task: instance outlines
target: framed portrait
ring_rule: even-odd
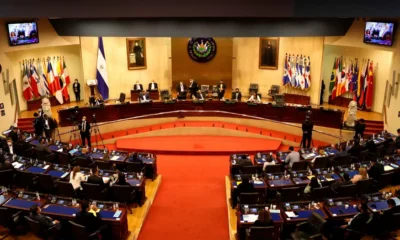
[[[146,51],[146,43],[145,38],[128,38],[127,40],[126,38],[127,52],[127,60],[128,70],[135,70],[146,69],[147,67],[147,63],[146,65],[147,60]]]
[[[262,69],[270,69],[274,70],[278,69],[279,59],[279,38],[260,38],[259,57],[259,68]]]

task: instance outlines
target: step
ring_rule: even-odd
[[[369,131],[379,131],[377,132],[382,131],[384,130],[384,127],[366,127],[366,129],[364,130]]]
[[[31,122],[35,120],[35,118],[20,118],[19,117],[18,122],[22,122],[29,121]]]

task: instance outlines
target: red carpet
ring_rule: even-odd
[[[224,176],[228,175],[229,169],[228,156],[172,156],[158,155],[158,168],[159,172],[162,176],[162,181],[153,205],[152,205],[139,235],[139,240],[229,240],[229,235]]]
[[[211,136],[157,136],[155,137],[149,137],[126,139],[120,139],[116,141],[116,146],[119,150],[132,151],[142,151],[146,152],[148,151],[160,154],[209,154],[229,154],[235,152],[255,153],[261,151],[271,152],[270,151],[274,152],[281,146],[281,141],[265,139],[244,137]]]

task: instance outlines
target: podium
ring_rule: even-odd
[[[156,91],[151,91],[147,92],[149,93],[149,98],[152,100],[159,100],[160,97],[159,92],[158,90],[154,90]],[[139,96],[141,91],[135,90],[131,90],[131,101],[138,101]]]
[[[94,96],[95,94],[95,88],[97,85],[97,80],[87,80],[87,86],[89,86],[90,90],[90,97]]]

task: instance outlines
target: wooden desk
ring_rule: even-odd
[[[299,104],[302,105],[310,105],[310,97],[308,96],[303,95],[291,94],[285,93],[284,95],[284,99],[285,103]]]
[[[245,175],[246,176],[250,179],[252,178],[251,174],[242,174],[238,175],[233,176],[235,177],[230,177],[231,195],[232,207],[235,207],[237,203],[237,199],[238,195],[237,190],[238,185],[241,183],[241,177],[242,179]],[[260,193],[261,193],[263,198],[265,197],[267,186],[263,178],[258,178],[256,183],[254,180],[250,180],[250,181],[253,185],[255,190]],[[240,180],[239,178],[240,176]]]
[[[319,203],[317,203],[314,207],[312,204],[310,209],[309,207],[311,202],[307,201],[303,201],[301,202],[297,202],[283,203],[281,213],[282,211],[282,216],[285,222],[288,223],[295,223],[295,224],[306,221],[311,216],[314,211],[322,217],[326,219],[328,218],[327,214],[324,212],[323,208],[323,204]],[[286,211],[293,211],[298,214],[297,215],[296,217],[288,217],[286,213]],[[287,205],[285,204],[290,204],[291,208],[291,210],[287,210]],[[296,205],[298,208],[294,209]]]
[[[29,111],[36,110],[40,108],[41,108],[42,100],[43,99],[35,99],[37,100],[33,100],[27,101],[27,110]],[[51,96],[49,99],[51,106],[56,106],[66,104],[70,103],[70,97],[67,101],[63,96],[64,103],[62,104],[59,103],[55,96]]]
[[[95,113],[97,117],[97,122],[104,122],[158,113],[162,113],[180,110],[207,110],[222,111],[232,113],[249,115],[284,122],[301,123],[304,121],[308,108],[286,107],[280,108],[274,107],[270,104],[266,104],[250,105],[246,103],[241,103],[229,104],[219,101],[207,101],[201,105],[193,103],[192,101],[180,101],[173,103],[155,102],[144,104],[115,104],[107,105],[103,108],[95,108],[83,107],[78,109],[77,119],[87,116],[88,121],[92,122],[92,117]],[[343,120],[343,112],[339,111],[328,111],[313,108],[315,109],[311,109],[314,125],[335,128],[340,128]],[[186,113],[174,113],[156,116],[162,118],[166,117],[189,116],[197,116],[195,117],[208,116],[233,117],[238,118],[249,118],[242,115],[233,115],[215,112],[190,112]],[[67,126],[71,126],[71,122],[66,119],[77,110],[74,108],[72,109],[61,109],[58,111],[59,117],[59,125],[63,127]]]
[[[160,91],[157,90],[153,91],[146,91],[149,93],[149,97],[150,99],[155,101],[159,100],[160,97],[159,92]],[[131,90],[131,101],[138,101],[138,99],[140,95],[140,91]]]
[[[357,206],[359,203],[359,201],[355,199],[349,198],[336,198],[332,199],[328,199],[323,205],[330,218],[335,219],[339,219],[350,218],[354,216],[358,213]]]
[[[131,96],[130,100],[133,101],[138,101],[139,96],[141,91],[133,90],[131,90]]]
[[[258,215],[258,212],[266,207],[270,206],[265,204],[261,204],[259,205],[249,205],[249,212],[246,214],[244,210],[244,205],[240,205],[237,210],[237,231],[238,239],[241,240],[246,240],[246,229],[247,229],[253,226],[254,222],[253,221],[249,222],[248,221],[244,221],[244,216],[249,214],[252,215]],[[270,212],[274,225],[275,234],[273,238],[271,239],[279,239],[283,223],[283,218],[282,218],[280,210],[270,210]]]
[[[285,179],[284,177],[283,179],[282,173],[272,173],[270,174],[268,173],[265,178],[265,180],[267,184],[269,190],[277,190],[283,188],[296,187],[296,185],[291,178]],[[274,177],[277,176],[278,176],[278,178]],[[274,179],[271,179],[272,178]]]

